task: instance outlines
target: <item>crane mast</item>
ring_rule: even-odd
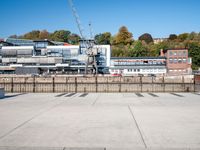
[[[75,8],[72,0],[68,0],[69,4],[71,8],[75,19],[80,33],[81,37],[81,39],[85,39],[83,32],[84,32],[82,26],[81,25],[80,18],[76,10],[76,8]]]
[[[76,21],[81,37],[80,44],[80,54],[82,51],[82,49],[85,49],[85,52],[87,56],[86,64],[85,69],[85,74],[89,73],[88,72],[88,66],[91,65],[92,65],[93,69],[93,73],[97,75],[98,73],[97,58],[96,58],[98,55],[98,50],[96,46],[95,48],[95,43],[94,39],[86,39],[86,37],[83,32],[84,31],[81,25],[80,18],[73,3],[73,0],[68,0],[70,6],[74,17]],[[93,38],[91,27],[91,23],[89,24],[90,30],[91,38]]]

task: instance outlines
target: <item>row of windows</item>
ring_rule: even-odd
[[[171,56],[187,56],[187,51],[170,51],[169,54]]]
[[[169,61],[170,64],[177,63],[187,63],[187,59],[185,58],[182,59],[182,58],[177,59],[177,58],[174,59],[170,58]]]
[[[169,72],[186,72],[188,70],[183,69],[185,70],[169,70]]]
[[[162,72],[165,70],[161,69],[127,69],[128,72],[144,72],[145,74],[145,72],[149,73],[158,72]]]
[[[140,69],[127,69],[128,72],[140,72]]]
[[[139,62],[114,62],[114,65],[164,65],[165,63],[166,62],[154,61],[141,61]]]

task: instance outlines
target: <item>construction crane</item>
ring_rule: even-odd
[[[85,76],[88,72],[88,67],[90,64],[93,68],[93,72],[96,76],[98,73],[97,58],[99,54],[98,53],[98,49],[99,48],[95,47],[95,41],[92,36],[91,23],[89,23],[90,31],[91,35],[91,39],[87,39],[85,35],[84,36],[84,31],[80,21],[80,18],[73,3],[73,0],[68,0],[70,6],[77,25],[80,33],[81,38],[80,43],[80,54],[84,54],[83,53],[84,50],[87,56],[86,64],[85,69]]]

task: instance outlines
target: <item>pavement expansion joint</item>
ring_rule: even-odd
[[[141,131],[138,124],[133,112],[130,106],[128,106],[128,108],[134,121],[136,126],[138,130],[142,141],[146,150],[147,146],[147,145],[145,141]]]

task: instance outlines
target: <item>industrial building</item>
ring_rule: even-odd
[[[84,73],[87,56],[85,52],[85,48],[80,49],[80,45],[70,45],[65,43],[59,42],[54,42],[47,40],[41,40],[33,41],[29,40],[11,39],[7,39],[1,42],[1,46],[0,55],[1,53],[0,64],[1,62],[0,71],[2,73],[12,73],[23,74],[27,71],[28,74],[32,73],[33,74],[53,73],[64,74],[68,73],[69,74],[73,74]],[[104,74],[104,69],[109,67],[110,61],[111,50],[109,45],[98,45],[94,47],[98,50],[98,59],[97,57],[98,63],[99,72]],[[89,66],[89,69],[92,69],[92,66]]]
[[[84,74],[86,66],[87,60],[86,48],[80,44],[81,45],[72,45],[65,43],[61,42],[57,42],[46,40],[34,40],[36,41],[28,40],[17,39],[7,38],[9,39],[0,40],[0,73],[3,74]],[[133,57],[129,58],[111,57],[111,49],[110,45],[95,45],[94,48],[98,49],[98,54],[96,59],[98,63],[98,72],[104,74],[109,73],[114,76],[126,76],[143,75],[147,76],[164,75],[174,75],[191,74],[192,72],[191,66],[193,61],[188,56],[188,50],[179,48],[180,49],[173,49],[161,50],[159,57]],[[92,71],[92,66],[88,66],[88,69]]]

